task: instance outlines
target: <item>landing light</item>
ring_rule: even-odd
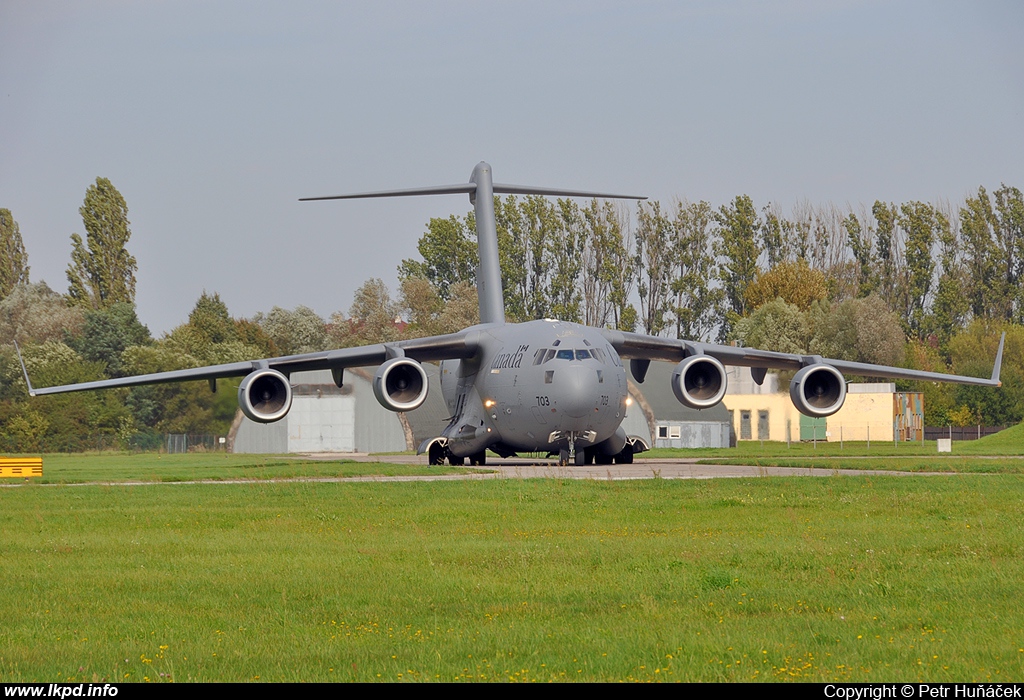
[[[633,404],[633,400],[631,397],[627,397],[625,401],[626,406],[630,406]]]
[[[484,401],[484,405],[486,408],[490,408],[494,406],[496,402],[494,400],[488,399]]]

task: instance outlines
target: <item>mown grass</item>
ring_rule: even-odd
[[[888,457],[870,458],[823,456],[815,458],[745,457],[730,459],[700,459],[700,464],[747,465],[766,467],[812,468],[841,470],[845,469],[934,473],[995,474],[1024,474],[1024,458],[1000,457],[989,458],[979,457]]]
[[[763,450],[759,443],[742,443],[740,448],[729,452],[717,451],[723,458],[703,458],[698,461],[705,464],[741,464],[759,466],[834,469],[855,469],[923,472],[946,472],[992,474],[996,473],[1013,474],[1024,474],[1024,423],[975,441],[953,442],[953,453],[938,454],[934,442],[926,443],[923,450],[918,442],[914,450],[904,443],[894,448],[892,443],[886,443],[887,449],[877,449],[874,444],[869,451],[864,443],[847,443],[844,450],[834,443],[828,444],[819,443],[818,449],[806,444],[794,445],[792,450],[766,443]]]
[[[32,487],[0,490],[0,581],[0,682],[98,680],[389,680],[670,680],[1011,681],[1024,676],[1024,609],[1018,600],[1024,574],[1024,501],[1020,476],[872,477],[602,482],[547,479],[416,483],[267,483],[211,485]]]
[[[89,453],[43,455],[43,476],[31,479],[40,483],[75,483],[140,481],[167,482],[201,480],[264,479],[275,478],[427,475],[465,473],[478,470],[440,466],[390,464],[386,462],[358,462],[350,460],[327,461],[294,459],[279,455],[257,455],[214,453],[174,454],[97,452]],[[12,479],[1,479],[0,484],[11,483]]]
[[[690,449],[656,448],[642,454],[646,458],[703,457],[744,459],[748,458],[845,457],[930,457],[949,458],[961,455],[994,456],[1024,456],[1024,423],[977,440],[957,441],[952,442],[952,452],[948,454],[938,454],[936,441],[910,442],[872,441],[869,446],[865,441],[840,443],[832,442],[793,442],[788,445],[783,442],[742,441],[734,448],[704,448]]]

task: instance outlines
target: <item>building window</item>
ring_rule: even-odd
[[[674,425],[670,427],[669,435],[670,439],[680,439],[681,435],[681,429],[679,425]]]
[[[668,439],[668,426],[658,426],[658,439]]]

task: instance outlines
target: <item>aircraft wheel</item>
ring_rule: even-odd
[[[430,446],[428,453],[428,464],[431,466],[438,466],[444,464],[444,448],[435,443]]]
[[[559,465],[564,466],[568,465],[569,459],[569,454],[568,450],[564,449],[559,451]]]
[[[584,466],[588,463],[586,452],[584,449],[576,449],[574,457],[574,462],[575,466]]]
[[[465,458],[461,457],[449,456],[448,461],[450,466],[463,466],[465,462]]]
[[[615,458],[615,462],[618,464],[633,464],[633,453],[631,448],[627,445]]]
[[[612,455],[602,454],[604,453],[599,453],[595,455],[595,460],[596,464],[601,465],[609,465],[613,464],[614,458]]]
[[[470,466],[485,466],[486,462],[486,451],[481,451],[470,456],[469,460]]]

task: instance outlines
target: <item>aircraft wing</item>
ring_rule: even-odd
[[[380,364],[393,357],[407,357],[420,362],[473,357],[479,348],[477,331],[468,330],[454,334],[428,337],[397,342],[241,362],[141,375],[52,387],[36,388],[32,386],[22,360],[22,367],[30,395],[35,396],[90,390],[198,380],[207,380],[212,384],[219,378],[243,377],[260,370],[272,369],[287,376],[294,372],[330,369],[335,372],[335,380],[340,386],[341,372],[345,368]]]
[[[823,358],[817,355],[800,355],[650,336],[604,329],[604,335],[622,358],[631,360],[631,369],[636,379],[642,382],[650,360],[680,362],[697,354],[713,357],[724,365],[749,367],[754,369],[754,379],[763,379],[765,370],[769,369],[797,371],[813,365],[829,365],[844,374],[870,377],[932,381],[996,387],[1001,386],[999,379],[1005,333],[1000,340],[991,378],[981,378],[907,369],[896,367]]]

